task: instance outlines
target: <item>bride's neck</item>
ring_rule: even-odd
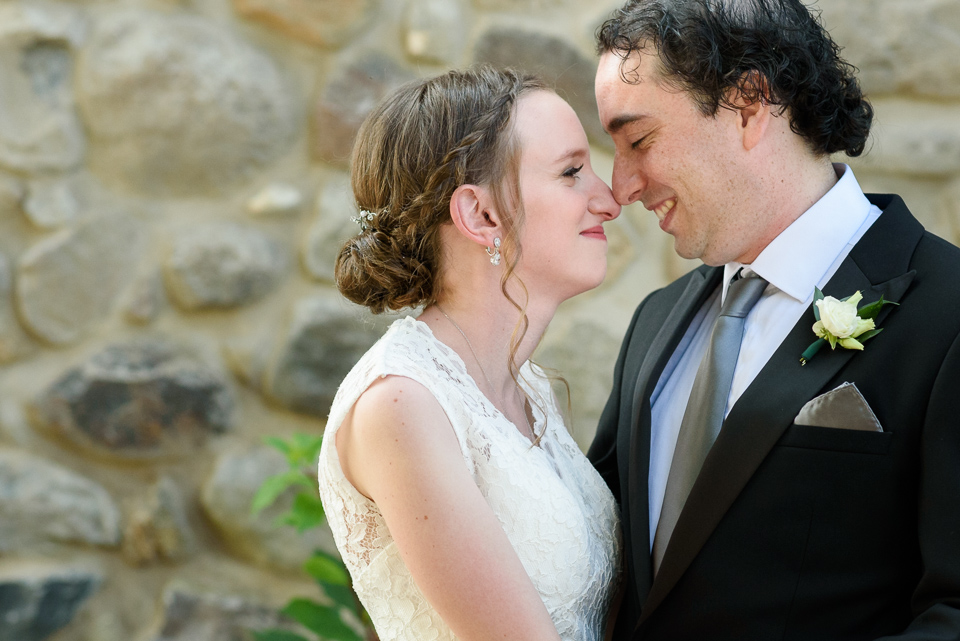
[[[437,338],[459,353],[471,372],[475,366],[494,388],[494,392],[505,398],[515,385],[510,369],[511,352],[514,340],[521,338],[520,342],[512,356],[514,367],[518,368],[530,358],[553,314],[553,309],[547,313],[528,304],[526,312],[527,322],[526,331],[521,323],[521,313],[504,296],[478,297],[471,299],[464,296],[448,296],[423,310],[420,319],[429,325]]]

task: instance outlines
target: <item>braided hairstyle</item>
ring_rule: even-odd
[[[823,27],[818,14],[811,12],[802,0],[630,0],[597,30],[597,53],[615,52],[626,61],[630,53],[652,47],[659,59],[658,83],[688,92],[704,116],[714,116],[720,107],[733,107],[732,98],[738,93],[748,99],[762,99],[788,113],[792,131],[806,140],[808,147],[818,156],[842,151],[853,157],[863,153],[873,118],[873,109],[863,95],[855,75],[856,69],[840,57],[840,49]],[[627,82],[640,82],[635,69],[621,67],[621,77]]]
[[[345,297],[378,313],[434,303],[440,293],[441,225],[450,222],[449,207],[453,192],[462,184],[488,185],[505,224],[504,257],[510,256],[506,277],[519,256],[516,238],[522,215],[519,193],[519,144],[510,124],[517,100],[525,93],[546,88],[536,77],[482,65],[465,71],[455,71],[402,86],[374,110],[361,126],[352,156],[352,187],[358,208],[375,213],[362,232],[345,243],[338,255],[335,272],[338,289]],[[515,203],[513,209],[502,206],[507,203]]]

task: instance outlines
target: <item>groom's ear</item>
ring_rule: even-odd
[[[759,145],[770,128],[772,118],[776,116],[774,109],[769,100],[769,84],[764,76],[755,70],[744,74],[736,88],[730,91],[730,103],[737,116],[737,124],[744,149],[750,151]]]
[[[481,186],[466,184],[458,187],[452,195],[450,205],[450,213],[452,221],[463,236],[472,241],[485,246],[492,246],[494,237],[503,237],[501,224],[489,190]]]

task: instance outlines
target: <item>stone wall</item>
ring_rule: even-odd
[[[333,548],[325,533],[304,537],[270,526],[277,512],[250,517],[249,500],[261,480],[285,464],[261,443],[264,436],[319,431],[340,378],[390,319],[373,319],[339,299],[331,283],[333,257],[341,240],[355,232],[346,162],[356,129],[375,101],[402,81],[483,60],[524,66],[548,78],[579,112],[594,146],[594,165],[609,179],[613,159],[593,105],[592,33],[617,0],[193,0],[0,0],[0,641],[216,641],[240,639],[240,628],[275,624],[274,609],[292,595],[314,593],[297,568],[313,547]],[[960,238],[960,7],[955,0],[824,0],[822,17],[855,64],[878,110],[876,134],[867,155],[853,163],[866,190],[900,192],[927,227],[956,243]],[[635,305],[646,293],[688,270],[648,212],[630,206],[612,226],[609,279],[601,288],[563,305],[542,346],[540,360],[563,370],[573,389],[573,430],[585,447],[607,394],[619,339]]]

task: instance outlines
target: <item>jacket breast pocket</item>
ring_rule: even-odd
[[[830,451],[878,455],[883,455],[888,452],[893,441],[894,432],[879,432],[792,424],[783,434],[777,445],[781,446]]]

